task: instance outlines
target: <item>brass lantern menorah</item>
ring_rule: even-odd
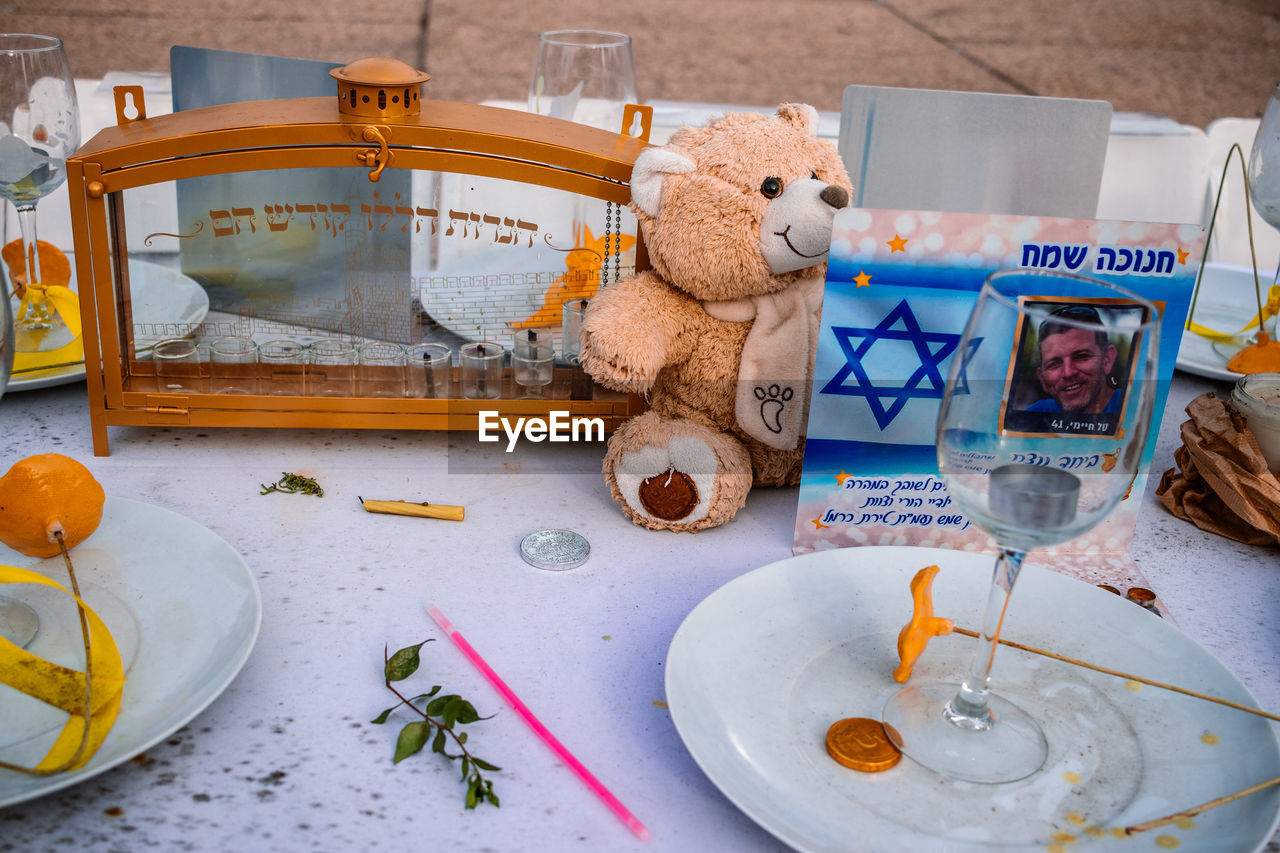
[[[428,75],[395,60],[372,57],[333,71],[338,98],[299,98],[227,104],[148,118],[141,87],[116,87],[117,126],[101,131],[67,161],[94,453],[108,454],[108,425],[438,429],[474,429],[487,414],[599,419],[607,432],[639,409],[639,400],[598,388],[580,371],[561,325],[562,308],[647,262],[627,205],[631,168],[647,141],[652,111],[629,104],[622,127],[641,127],[635,136],[507,109],[420,98]]]

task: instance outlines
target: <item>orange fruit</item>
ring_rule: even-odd
[[[102,517],[105,494],[100,484],[81,463],[64,455],[49,453],[29,457],[14,464],[0,480],[0,542],[25,555],[44,558],[58,555],[61,551],[56,533],[60,533],[68,550],[86,539],[97,529]]]
[[[71,278],[71,269],[70,260],[64,252],[54,245],[37,239],[37,252],[43,285],[68,286]],[[8,268],[8,278],[21,289],[26,283],[26,266],[23,261],[22,244],[21,238],[0,247],[0,258]]]

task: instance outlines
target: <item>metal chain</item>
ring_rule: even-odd
[[[621,214],[620,205],[613,202],[606,202],[606,220],[604,254],[602,261],[601,282],[601,288],[608,283],[608,268],[611,257],[614,265],[613,279],[615,283],[620,279],[621,225]]]
[[[614,248],[614,283],[620,280],[621,231],[622,218],[620,205],[614,204],[614,211],[615,215],[614,232],[615,243]]]
[[[614,206],[614,202],[606,202],[606,217],[604,239],[604,255],[601,260],[600,287],[602,288],[608,284],[608,268],[612,235],[612,211]]]

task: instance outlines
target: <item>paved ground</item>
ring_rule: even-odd
[[[109,70],[167,70],[169,46],[179,44],[341,61],[372,55],[392,55],[430,71],[427,97],[462,100],[525,98],[536,34],[543,29],[577,27],[619,30],[633,35],[641,99],[671,99],[766,105],[801,99],[821,109],[839,110],[843,88],[849,83],[1098,98],[1110,101],[1116,110],[1160,113],[1201,126],[1220,116],[1257,117],[1280,76],[1280,0],[667,0],[639,0],[627,6],[595,0],[391,0],[358,4],[336,0],[219,0],[0,0],[0,29],[49,33],[64,37],[77,76],[98,76]]]

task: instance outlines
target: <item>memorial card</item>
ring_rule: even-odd
[[[1203,245],[1203,230],[1198,226],[979,214],[857,209],[842,210],[835,219],[816,360],[794,543],[795,553],[858,545],[914,545],[972,550],[990,550],[992,541],[963,517],[938,475],[935,432],[941,400],[955,360],[976,357],[957,348],[985,277],[996,270],[1019,268],[1055,270],[1109,281],[1150,300],[1162,312],[1157,391],[1150,435],[1134,487],[1108,519],[1085,535],[1045,551],[1057,563],[1088,556],[1088,578],[1105,583],[1111,571],[1132,579],[1128,553]],[[990,347],[980,357],[997,359],[1007,376],[999,429],[1013,435],[1070,435],[1072,452],[1059,458],[1029,461],[1082,472],[1111,464],[1134,369],[1135,331],[1144,311],[1136,304],[1084,298],[1060,302],[1029,292],[1020,296],[1056,316],[1103,325],[1108,331],[1089,343],[1096,369],[1085,379],[1067,369],[1069,335],[1056,335],[1043,324],[1019,329],[1013,341]]]

